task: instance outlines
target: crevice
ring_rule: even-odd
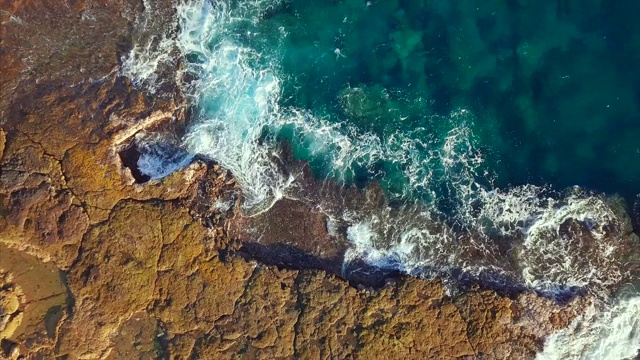
[[[64,297],[66,294],[66,290],[65,292],[55,293],[38,299],[34,299],[24,303],[25,306],[28,305],[47,300],[63,295]]]
[[[121,149],[118,153],[120,159],[125,167],[129,168],[134,179],[137,184],[142,184],[148,182],[151,178],[151,177],[141,172],[138,166],[138,161],[141,155],[138,146],[135,141],[132,141],[131,144]]]
[[[299,352],[297,344],[298,338],[299,333],[300,335],[300,323],[301,319],[304,314],[306,307],[302,301],[303,297],[301,290],[301,279],[303,275],[299,270],[294,281],[294,286],[296,293],[296,303],[295,307],[299,312],[296,321],[294,325],[293,349],[294,353],[293,355],[295,359],[301,358],[301,354]]]
[[[155,275],[156,277],[154,281],[153,297],[147,307],[147,311],[151,311],[155,308],[158,301],[157,295],[159,294],[159,286],[158,282],[161,278],[159,269],[160,261],[162,258],[167,244],[164,243],[164,232],[162,218],[159,219],[160,227],[161,240],[160,249],[155,264]]]
[[[451,303],[454,307],[460,318],[466,325],[465,332],[465,337],[469,346],[473,352],[474,356],[478,356],[478,353],[471,341],[469,334],[471,325],[471,321],[470,321],[463,316],[462,317],[462,313],[457,305],[453,300]]]
[[[37,141],[32,138],[26,133],[22,131],[17,129],[12,130],[18,133],[36,146],[42,151],[44,155],[53,158],[61,167],[61,163],[62,159],[58,159],[57,157],[52,154],[47,152],[43,144]],[[69,149],[66,149],[65,151],[65,152]]]
[[[394,269],[385,269],[369,265],[361,261],[353,261],[350,265],[351,270],[343,273],[342,269],[343,265],[343,260],[342,256],[327,258],[323,258],[309,253],[297,247],[288,244],[278,243],[266,245],[255,242],[244,242],[241,247],[236,253],[247,261],[254,260],[266,265],[276,266],[280,269],[297,270],[320,270],[334,275],[349,282],[352,287],[357,288],[360,286],[376,289],[383,288],[389,280],[397,279],[403,275],[399,271]]]

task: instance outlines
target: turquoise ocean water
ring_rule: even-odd
[[[467,121],[478,147],[486,159],[485,165],[494,171],[496,185],[551,184],[559,188],[578,185],[600,191],[617,192],[631,198],[640,191],[640,66],[640,24],[635,16],[640,10],[640,3],[632,1],[444,1],[387,0],[381,1],[350,0],[346,1],[290,1],[271,11],[254,27],[248,25],[246,37],[239,40],[262,52],[266,59],[277,58],[281,75],[286,79],[281,103],[308,109],[333,121],[346,122],[364,131],[373,132],[383,138],[410,132],[427,143],[443,139],[452,124],[446,124],[451,113],[463,108],[473,114]],[[375,163],[374,169],[360,170],[352,180],[397,178],[393,167]],[[322,160],[305,153],[303,143],[297,143],[299,157],[313,160],[319,173],[327,172]]]

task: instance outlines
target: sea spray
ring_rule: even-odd
[[[185,146],[190,152],[210,157],[232,172],[243,189],[245,200],[243,205],[246,211],[260,212],[283,196],[283,191],[292,180],[279,173],[273,162],[278,156],[278,149],[272,142],[262,140],[264,128],[270,125],[279,115],[280,80],[267,64],[260,64],[264,57],[260,53],[239,43],[233,36],[240,26],[250,26],[273,3],[264,1],[246,2],[233,8],[225,2],[214,3],[198,1],[179,6],[180,26],[178,44],[186,59],[186,71],[194,75],[196,80],[184,85],[198,110],[184,139]]]
[[[587,309],[584,315],[578,317],[566,328],[551,335],[546,339],[543,351],[536,356],[536,360],[559,360],[570,359],[603,360],[633,359],[640,351],[640,296],[636,295],[630,297],[617,300],[612,305],[594,304]]]
[[[179,19],[175,15],[173,9],[163,7],[161,3],[157,3],[149,0],[143,0],[144,11],[135,20],[132,27],[132,48],[122,56],[121,74],[130,79],[134,87],[143,88],[150,94],[161,98],[168,95],[164,93],[164,85],[172,85],[180,75],[179,62],[180,58],[176,40],[176,33]]]
[[[173,136],[165,134],[153,134],[137,133],[134,139],[140,156],[137,162],[137,167],[139,171],[149,177],[151,180],[160,179],[192,163],[193,155],[183,148],[181,142]]]

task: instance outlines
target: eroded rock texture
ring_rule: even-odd
[[[532,356],[539,346],[540,339],[558,325],[566,325],[579,302],[563,307],[526,294],[513,301],[487,291],[472,292],[452,300],[445,295],[444,287],[437,281],[427,282],[409,278],[389,284],[379,291],[357,290],[344,281],[321,271],[279,269],[232,256],[223,259],[215,246],[215,233],[194,221],[188,210],[173,202],[124,200],[114,207],[108,220],[91,228],[84,236],[79,255],[67,276],[67,285],[75,303],[65,308],[66,315],[56,330],[55,352],[59,355],[89,358],[117,357],[127,353],[142,357],[166,354],[182,358],[365,358],[389,358],[462,357],[483,354],[494,357]]]
[[[229,202],[229,193],[238,191],[226,170],[197,161],[161,181],[138,183],[119,155],[137,132],[149,132],[160,126],[170,126],[179,132],[186,119],[179,92],[168,84],[161,97],[138,92],[119,72],[120,60],[135,36],[147,36],[155,27],[164,32],[173,7],[169,1],[153,2],[161,15],[144,32],[135,27],[146,5],[137,0],[90,1],[0,0],[2,28],[0,63],[2,67],[0,110],[0,337],[2,356],[9,358],[128,359],[177,358],[221,359],[230,358],[370,359],[479,358],[531,358],[551,330],[567,325],[583,305],[584,299],[562,306],[526,293],[512,300],[490,291],[473,291],[454,298],[448,297],[441,282],[403,278],[375,290],[354,286],[330,273],[296,264],[295,269],[259,263],[238,250],[240,241],[255,241],[247,233],[232,239],[227,220],[235,214],[212,206],[218,198]],[[341,249],[323,249],[315,230],[322,228],[322,219],[310,217],[308,221],[292,222],[281,230],[283,238],[269,237],[268,246],[307,244],[298,251],[316,256],[325,251],[330,259]],[[291,206],[290,216],[305,216],[306,209]]]

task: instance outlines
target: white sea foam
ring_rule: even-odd
[[[523,277],[528,285],[536,289],[552,290],[560,284],[564,286],[590,287],[593,291],[602,291],[607,287],[615,284],[623,277],[620,255],[617,251],[621,241],[620,236],[624,235],[617,218],[610,206],[601,198],[594,196],[583,196],[571,194],[560,201],[548,200],[548,210],[539,213],[530,220],[530,224],[523,230],[526,236],[519,256],[523,266]],[[565,232],[561,233],[561,227],[569,220],[580,222],[582,232],[575,234]],[[615,234],[605,238],[605,227],[611,228]]]
[[[413,275],[430,276],[445,272],[454,267],[466,267],[460,260],[461,244],[455,242],[455,236],[448,228],[437,225],[431,218],[432,212],[423,207],[407,205],[399,209],[394,209],[387,207],[380,208],[358,209],[354,211],[347,211],[340,216],[350,224],[347,230],[347,238],[351,243],[352,247],[345,255],[345,266],[355,259],[362,259],[371,265],[383,268],[394,268]]]
[[[163,76],[167,76],[162,71],[163,67],[175,68],[177,64],[176,59],[176,41],[174,31],[177,26],[177,18],[167,19],[167,24],[160,24],[157,6],[149,0],[143,0],[144,10],[134,24],[134,31],[139,37],[138,42],[134,43],[132,49],[122,57],[121,73],[131,79],[134,86],[139,88],[144,87],[150,94],[155,94],[160,86],[164,81]]]
[[[362,259],[367,263],[382,268],[396,268],[411,274],[413,268],[404,268],[404,264],[412,266],[419,261],[415,253],[418,242],[406,237],[388,247],[383,246],[379,243],[384,240],[380,238],[380,234],[373,230],[370,223],[356,223],[347,228],[347,237],[355,247],[349,249],[345,255],[345,268],[352,261],[356,259]],[[375,223],[381,221],[375,218],[371,220]]]
[[[618,250],[624,243],[625,232],[621,222],[611,205],[603,196],[594,194],[575,188],[561,195],[550,192],[547,188],[530,185],[523,185],[504,190],[478,187],[472,191],[479,205],[472,209],[470,201],[463,206],[462,214],[465,222],[472,225],[484,237],[490,238],[494,235],[506,236],[516,239],[520,238],[521,242],[517,249],[517,255],[523,281],[531,288],[551,293],[571,287],[588,287],[592,290],[606,296],[608,287],[617,283],[623,276],[623,264]],[[570,222],[574,222],[580,231],[569,231]]]
[[[138,133],[135,137],[135,141],[137,145],[140,156],[137,162],[137,166],[140,172],[148,176],[152,179],[160,179],[188,165],[193,160],[193,155],[183,149],[177,139],[170,138],[160,135],[150,135],[143,133]]]
[[[164,64],[172,63],[175,59],[171,52],[175,46],[175,40],[164,34],[158,36],[154,36],[147,44],[136,44],[133,48],[122,60],[122,74],[131,79],[134,86],[139,87],[145,86],[149,93],[153,94],[157,92],[158,85],[162,80],[159,76],[159,70]]]
[[[292,180],[278,172],[273,162],[279,155],[274,143],[262,141],[263,131],[279,117],[280,80],[267,64],[259,65],[262,60],[262,54],[235,41],[233,35],[238,25],[255,21],[273,3],[265,1],[250,1],[232,9],[226,2],[193,1],[178,7],[181,31],[178,35],[178,46],[187,58],[187,71],[195,75],[197,80],[187,86],[187,92],[200,109],[196,119],[185,137],[185,144],[190,152],[210,157],[232,172],[244,190],[245,199],[244,206],[247,210],[262,210],[281,197]]]
[[[352,223],[352,231],[357,224],[376,224],[372,228],[377,235],[363,242],[352,232],[354,247],[349,256],[361,256],[379,265],[397,266],[408,271],[427,265],[446,268],[461,267],[469,269],[474,267],[460,259],[461,251],[451,244],[461,239],[448,230],[432,231],[425,225],[445,216],[438,208],[439,199],[435,189],[445,189],[454,215],[445,214],[455,227],[469,233],[470,243],[459,247],[472,246],[487,257],[496,256],[490,240],[496,236],[509,236],[522,243],[516,247],[521,264],[523,282],[532,288],[548,291],[557,286],[607,286],[620,279],[620,271],[616,262],[614,237],[604,237],[603,228],[617,228],[616,217],[602,198],[577,192],[562,197],[550,196],[547,188],[529,185],[500,189],[491,187],[491,172],[483,166],[484,160],[474,143],[469,112],[462,109],[451,114],[447,120],[452,128],[444,139],[425,140],[423,128],[410,133],[397,133],[383,139],[375,134],[358,131],[344,123],[317,117],[306,109],[279,106],[282,81],[276,55],[262,53],[239,40],[239,29],[245,32],[260,22],[264,12],[278,5],[278,1],[215,2],[196,0],[183,3],[177,7],[179,31],[176,39],[159,41],[160,46],[148,46],[144,49],[136,48],[124,63],[123,72],[141,84],[156,82],[157,64],[166,60],[173,47],[178,48],[185,60],[185,71],[193,75],[194,81],[183,84],[185,92],[198,110],[182,144],[188,153],[208,156],[233,172],[243,190],[245,212],[262,212],[287,193],[295,181],[295,174],[285,175],[279,171],[279,147],[265,132],[275,134],[289,128],[311,157],[321,157],[331,170],[326,176],[338,181],[351,179],[355,168],[371,169],[380,161],[394,164],[403,172],[406,182],[399,196],[406,199],[420,193],[428,199],[419,214],[412,213],[410,204],[406,213],[350,214],[330,214]],[[154,178],[161,177],[184,164],[188,157],[183,155],[172,158],[162,149],[149,149],[140,156],[140,170]],[[572,219],[583,224],[597,242],[590,247],[591,255],[584,261],[582,237],[560,232],[563,224]],[[384,237],[384,244],[373,240]]]
[[[215,209],[219,211],[224,213],[228,211],[232,208],[233,204],[233,199],[232,199],[228,201],[224,201],[221,199],[217,199],[214,203],[213,205]]]
[[[577,359],[610,360],[633,359],[640,351],[640,296],[636,296],[618,300],[615,304],[608,306],[597,304],[592,305],[585,314],[574,320],[570,326],[553,334],[547,338],[542,352],[537,356],[536,360],[568,360]]]
[[[180,27],[178,46],[187,59],[186,70],[194,74],[197,80],[187,86],[187,92],[200,107],[200,113],[185,138],[185,144],[191,152],[211,157],[233,172],[246,194],[245,210],[263,209],[284,195],[294,178],[284,176],[277,171],[278,148],[274,142],[264,138],[265,130],[276,134],[286,129],[292,130],[311,156],[324,158],[331,170],[326,176],[339,181],[351,178],[356,167],[371,168],[377,161],[384,160],[401,164],[410,182],[408,189],[426,188],[430,170],[426,163],[430,160],[416,151],[420,141],[400,134],[391,137],[385,142],[372,133],[359,133],[348,125],[318,117],[303,108],[280,108],[281,81],[274,58],[246,46],[235,40],[238,25],[249,26],[260,21],[260,15],[276,3],[266,1],[246,2],[241,6],[218,2],[214,5],[208,2],[194,1],[179,7]]]

